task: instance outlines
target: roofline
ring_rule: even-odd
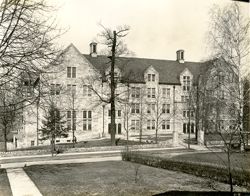
[[[164,61],[175,61],[176,63],[176,60],[160,59],[161,58],[157,59],[155,58],[151,58],[135,57],[131,57],[127,56],[125,57],[121,56],[119,57],[115,57],[118,58],[133,59],[140,59],[149,60]],[[181,64],[190,63],[196,63],[203,64],[206,62],[198,61],[186,61],[183,63]],[[105,55],[99,55],[97,57],[93,57],[91,58],[105,57],[109,57]],[[91,57],[90,54],[83,54],[82,52],[82,55],[86,55]]]

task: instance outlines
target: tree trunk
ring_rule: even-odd
[[[155,143],[157,144],[158,142],[158,128],[156,128]]]
[[[141,127],[142,122],[140,122],[140,126],[139,135],[139,141],[141,145],[142,139],[142,125]]]
[[[111,76],[111,96],[110,100],[111,104],[111,137],[111,145],[114,146],[115,146],[115,131],[116,127],[115,120],[115,90],[116,86],[114,76],[115,61],[116,43],[116,31],[114,31],[113,34],[113,38],[112,51],[111,68],[110,74]]]
[[[8,129],[4,128],[4,152],[7,152],[7,130]]]
[[[228,172],[229,176],[227,177],[229,177],[230,191],[232,194],[233,192],[233,184],[232,180],[231,165],[230,155],[230,151],[231,150],[227,149],[227,153],[228,165]],[[227,147],[230,148],[230,147],[231,146]]]

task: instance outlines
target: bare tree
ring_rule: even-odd
[[[239,110],[239,105],[237,93],[238,91],[238,82],[239,80],[237,75],[235,75],[232,69],[227,69],[227,64],[225,64],[223,60],[217,59],[209,62],[210,67],[206,74],[200,82],[201,87],[199,92],[201,99],[199,104],[201,123],[201,127],[204,131],[205,135],[204,139],[204,143],[209,150],[210,148],[213,153],[213,150],[209,147],[216,143],[222,144],[221,149],[226,153],[227,159],[226,165],[228,170],[228,177],[230,185],[230,189],[233,193],[232,168],[232,155],[235,151],[234,147],[241,144],[242,140],[242,132],[240,128],[239,118],[241,110]]]
[[[50,12],[53,11],[51,7],[47,6],[44,0],[31,1],[27,0],[3,0],[0,5],[0,87],[5,87],[7,83],[9,87],[5,90],[12,94],[13,99],[11,105],[14,105],[15,110],[21,111],[24,107],[31,105],[37,101],[39,93],[33,93],[34,89],[38,87],[37,83],[39,82],[40,78],[39,76],[44,68],[52,63],[55,65],[59,62],[57,56],[60,51],[54,47],[54,40],[58,38],[61,34],[57,28],[53,17],[50,16]],[[26,89],[26,92],[20,91],[20,89]],[[19,90],[18,96],[15,94]]]
[[[237,126],[234,127],[240,132],[241,136],[241,151],[244,147],[243,128],[243,113],[244,101],[243,85],[244,73],[249,65],[250,40],[249,36],[250,20],[247,18],[245,18],[241,11],[240,6],[238,2],[235,2],[221,9],[218,7],[213,7],[211,10],[211,28],[209,32],[209,40],[213,51],[212,56],[213,58],[216,57],[221,59],[226,66],[224,68],[234,73],[237,77],[235,84],[231,89],[230,96],[235,98],[236,103],[237,107],[235,107],[237,114]]]
[[[108,28],[107,28],[100,24],[100,25],[103,29],[99,36],[102,38],[102,44],[104,44],[107,48],[107,54],[111,55],[106,57],[109,59],[103,66],[104,75],[102,76],[99,74],[96,75],[95,79],[88,80],[89,85],[88,86],[97,96],[101,102],[112,105],[111,106],[111,133],[110,131],[111,139],[111,145],[115,145],[115,132],[116,128],[115,117],[115,113],[116,94],[117,84],[119,83],[119,79],[118,78],[115,74],[115,70],[117,59],[117,57],[123,54],[127,54],[128,51],[126,46],[123,41],[123,38],[127,35],[130,28],[127,26],[119,26],[116,30],[112,30]],[[101,91],[100,93],[100,88],[98,89],[96,84],[93,84],[100,81],[100,78],[102,81],[102,85],[105,85],[104,82],[107,82],[110,93],[104,95]],[[108,70],[108,73],[104,72]],[[107,69],[105,71],[105,68],[109,68]],[[96,79],[97,76],[97,81]]]
[[[202,127],[205,133],[205,144],[209,144],[211,139],[208,135],[209,132],[211,137],[219,137],[223,144],[222,149],[227,153],[227,160],[228,176],[230,184],[230,191],[233,192],[232,171],[231,158],[234,151],[232,148],[235,144],[240,143],[240,148],[243,152],[245,142],[243,126],[243,112],[245,96],[248,94],[249,89],[243,89],[244,73],[249,65],[250,42],[249,35],[250,20],[244,17],[242,13],[238,2],[234,2],[223,8],[215,7],[211,8],[211,26],[208,37],[212,52],[211,57],[213,60],[209,61],[210,67],[206,74],[202,79],[202,90],[200,91],[202,95],[200,107],[202,122]]]

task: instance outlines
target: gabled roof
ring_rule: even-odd
[[[149,59],[143,58],[122,57],[118,57],[116,60],[116,65],[121,71],[123,76],[128,78],[132,82],[140,83],[144,83],[144,72],[148,67],[153,66],[155,70],[159,73],[159,83],[166,84],[180,84],[180,76],[181,72],[187,68],[193,74],[194,78],[194,82],[196,83],[198,76],[205,71],[207,63],[192,62],[188,62],[180,63],[176,61],[166,60]],[[89,55],[84,54],[84,57],[103,74],[105,70],[110,64],[110,59],[106,56],[101,55],[96,57],[92,57]]]

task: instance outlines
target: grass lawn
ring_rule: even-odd
[[[227,157],[226,153],[222,152],[210,152],[206,153],[199,153],[187,154],[179,155],[172,157],[172,159],[176,159],[184,161],[200,162],[217,164],[222,165],[228,164],[227,163]],[[231,159],[232,163],[231,161],[233,167],[236,167],[250,170],[250,152],[241,153],[237,152],[239,153],[233,153]]]
[[[6,171],[7,170],[1,169],[0,170],[0,195],[3,196],[10,196],[12,195],[10,186]]]
[[[178,172],[170,171],[127,162],[120,161],[118,162],[105,162],[89,163],[75,164],[53,165],[41,165],[25,167],[26,172],[37,186],[44,196],[51,195],[63,195],[102,195],[106,196],[113,195],[151,195],[157,193],[165,192],[171,190],[183,190],[196,191],[203,190],[207,191],[218,190],[229,190],[229,185],[220,183]],[[246,190],[238,187],[238,190]],[[136,175],[136,171],[138,171],[138,175]]]

